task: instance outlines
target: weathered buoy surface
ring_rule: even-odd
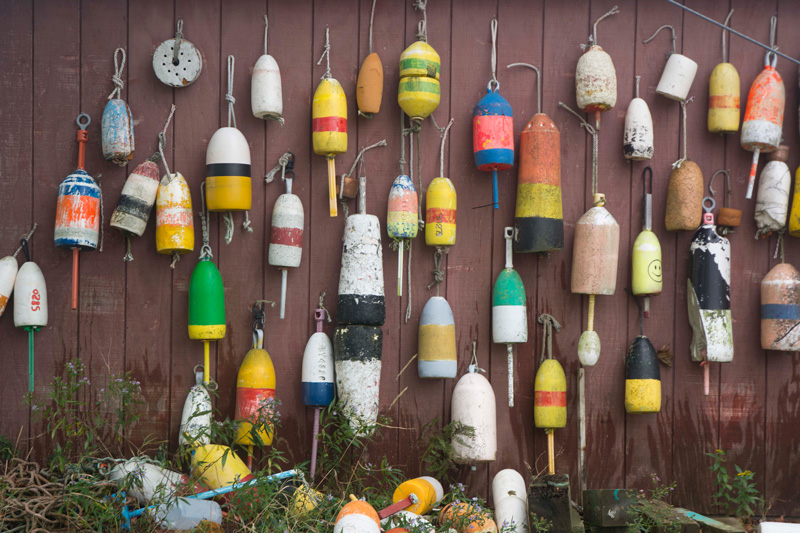
[[[788,231],[791,236],[796,237],[800,237],[800,167],[795,171],[794,190],[791,209],[788,226]]]
[[[494,392],[490,383],[485,377],[478,373],[477,369],[471,364],[469,372],[460,378],[452,392],[451,409],[451,418],[453,422],[459,422],[467,426],[475,428],[474,436],[461,436],[453,439],[452,444],[454,448],[454,461],[459,464],[475,464],[496,461],[497,450],[496,402]]]
[[[143,235],[158,193],[160,175],[158,167],[154,162],[148,160],[138,165],[128,177],[123,187],[119,201],[111,217],[110,226],[137,236]]]
[[[689,320],[693,330],[693,336],[690,349],[692,361],[731,362],[733,357],[733,342],[730,291],[731,257],[730,244],[727,238],[717,233],[712,213],[708,212],[704,214],[704,223],[696,232],[690,246],[691,262],[690,277],[687,281],[687,300]]]
[[[738,72],[731,63],[719,63],[712,71],[709,81],[708,131],[712,133],[731,134],[738,131],[740,119],[740,80]]]
[[[494,89],[491,81],[487,93],[476,105],[473,110],[473,151],[476,165],[479,171],[491,171],[493,175],[493,204],[496,209],[499,205],[498,194],[497,172],[510,169],[514,162],[514,147],[513,114],[510,104],[498,93],[499,83],[495,83]]]
[[[341,509],[336,518],[333,533],[380,533],[381,529],[379,516],[377,512],[369,503],[359,500],[355,500],[349,502]]]
[[[764,167],[760,176],[754,216],[757,228],[756,237],[768,236],[774,231],[781,231],[786,225],[789,206],[789,196],[791,184],[791,174],[787,163],[789,147],[781,144],[780,147],[768,156],[769,161]]]
[[[42,272],[38,265],[31,261],[26,261],[19,269],[16,276],[14,286],[14,326],[21,328],[39,328],[47,326],[48,320],[48,304],[46,283]]]
[[[504,469],[495,474],[492,483],[492,490],[493,504],[496,507],[500,501],[510,496],[515,496],[522,499],[523,501],[527,501],[527,485],[523,477],[517,470],[511,469]]]
[[[495,505],[495,520],[497,525],[503,533],[529,533],[528,518],[528,507],[526,501],[517,496],[508,496]]]
[[[304,210],[301,199],[291,192],[291,183],[293,179],[286,177],[287,192],[278,197],[273,208],[271,229],[268,253],[268,261],[270,265],[278,267],[282,272],[280,311],[280,319],[284,318],[285,312],[288,276],[288,269],[298,267],[301,263],[304,227]]]
[[[78,169],[73,172],[59,185],[54,237],[56,247],[71,249],[96,249],[99,243],[100,221],[100,201],[101,191],[91,176],[84,169]]]
[[[627,353],[625,361],[625,408],[627,413],[656,413],[660,411],[661,405],[661,387],[659,361],[656,351],[649,339],[643,334],[634,339]]]
[[[189,286],[188,326],[189,338],[197,340],[216,340],[224,338],[226,330],[224,289],[221,275],[217,267],[209,258],[199,260],[192,273]]]
[[[162,179],[158,188],[156,203],[156,247],[159,254],[185,254],[194,250],[194,229],[191,194],[187,182],[181,173],[173,173],[171,179],[166,174]]]
[[[329,203],[330,216],[335,217],[338,212],[335,194],[335,156],[346,152],[348,140],[347,133],[347,106],[345,93],[340,83],[334,78],[326,77],[321,80],[315,91],[312,102],[312,143],[315,154],[326,156],[328,167]]]
[[[209,444],[212,416],[212,406],[209,392],[202,383],[202,373],[197,373],[196,384],[190,388],[183,408],[179,432],[179,442],[181,446],[187,445],[194,446]]]
[[[560,132],[554,123],[545,113],[537,113],[527,124],[520,136],[520,156],[515,216],[514,252],[521,253],[548,252],[562,249],[564,244],[562,195],[561,182]]]
[[[534,424],[536,428],[545,429],[565,428],[567,419],[567,404],[566,379],[564,371],[560,363],[554,359],[545,359],[540,365],[537,371],[534,383]]]
[[[356,86],[357,105],[360,112],[365,115],[370,116],[379,112],[381,107],[383,90],[383,68],[382,63],[377,53],[373,52],[368,55],[364,60],[359,71]]]
[[[420,515],[426,515],[431,511],[437,502],[436,486],[429,481],[432,478],[425,478],[421,477],[405,481],[398,486],[395,490],[392,497],[393,502],[397,503],[409,497],[413,494],[417,499],[417,503],[412,503],[403,510]]]
[[[615,291],[619,251],[619,225],[611,214],[604,206],[606,196],[599,194],[595,196],[594,206],[581,216],[576,225],[573,250],[573,262],[571,276],[571,293],[576,294],[613,295]]]
[[[317,323],[317,330],[309,339],[304,350],[302,366],[302,393],[304,405],[318,407],[328,406],[333,400],[335,395],[334,384],[334,365],[333,348],[330,338],[322,330],[322,320],[324,310],[317,309],[315,316],[319,317]]]
[[[383,334],[381,328],[361,325],[338,326],[334,335],[334,353],[337,393],[352,429],[359,435],[370,435],[378,418],[381,363]]]
[[[440,103],[441,95],[441,89],[439,80],[427,77],[401,77],[398,89],[398,103],[401,108],[407,115],[413,119],[421,120],[426,118],[437,109]]]
[[[381,326],[385,321],[385,302],[380,224],[378,217],[371,215],[366,215],[365,203],[365,184],[360,193],[360,213],[347,217],[343,237],[343,248],[338,293],[337,318],[340,324],[355,324],[369,326]]]
[[[694,161],[685,160],[680,166],[671,171],[668,185],[665,218],[665,226],[668,231],[692,231],[698,228],[702,220],[702,207],[704,188],[703,175],[698,165]]]
[[[272,360],[268,352],[262,348],[253,348],[247,352],[240,367],[237,379],[236,400],[236,420],[240,422],[237,432],[236,443],[243,446],[271,445],[274,437],[274,425],[266,422],[272,418],[273,402],[275,398],[276,376]]]
[[[800,272],[789,263],[780,263],[771,269],[761,282],[761,345],[764,350],[787,351],[800,351],[800,285]]]
[[[698,64],[691,59],[681,54],[673,53],[669,56],[656,89],[656,93],[675,101],[684,102],[688,95],[697,72]]]
[[[217,130],[211,138],[209,142],[206,154],[206,204],[209,211],[235,211],[250,210],[252,203],[251,168],[251,161],[249,145],[243,134],[235,127],[224,127]]]
[[[497,533],[498,529],[497,524],[486,511],[474,503],[464,502],[454,502],[446,506],[439,515],[439,524],[451,526],[452,531],[454,526],[457,533]]]
[[[579,59],[576,68],[575,78],[576,88],[576,96],[578,107],[583,111],[589,113],[603,112],[615,107],[617,96],[617,83],[615,67],[609,54],[598,45],[591,45]]]
[[[388,202],[387,229],[388,236],[393,239],[411,239],[416,238],[418,231],[418,195],[411,178],[406,175],[399,175],[394,181],[390,189]]]
[[[442,484],[436,479],[432,477],[428,476],[420,476],[419,479],[425,480],[429,482],[434,488],[436,496],[435,504],[437,504],[443,499],[444,495],[444,490]]]
[[[157,78],[163,83],[171,87],[177,88],[186,87],[196,81],[202,70],[203,63],[200,51],[193,43],[183,38],[182,31],[183,22],[179,19],[177,32],[181,39],[169,39],[162,42],[156,49],[153,55],[152,65]]]
[[[456,227],[457,197],[455,188],[451,180],[446,177],[436,177],[430,183],[426,192],[426,214],[425,237],[427,246],[454,246],[456,241]]]
[[[784,83],[779,73],[775,69],[776,55],[770,65],[768,51],[764,68],[755,79],[750,87],[743,121],[740,141],[743,148],[754,152],[751,168],[746,198],[752,198],[759,155],[762,152],[766,153],[777,149],[782,138],[782,130],[786,96]]]
[[[108,100],[103,111],[101,122],[101,142],[104,159],[108,160],[121,165],[126,165],[133,157],[135,146],[134,139],[133,118],[128,104],[122,99],[117,98]]]
[[[254,117],[262,119],[281,120],[283,108],[282,101],[282,85],[280,69],[276,61],[271,55],[263,54],[259,58],[254,66],[251,81],[251,107]]]
[[[418,334],[418,372],[420,377],[437,379],[446,378],[455,378],[457,371],[457,356],[454,317],[450,306],[444,297],[435,296],[430,298],[423,308],[420,318]]]
[[[434,48],[424,41],[416,41],[402,52],[399,61],[399,74],[401,78],[408,77],[425,77],[438,80],[440,76],[441,61],[439,55]]]
[[[192,472],[194,477],[199,479],[212,490],[228,486],[236,483],[248,481],[254,477],[246,465],[233,450],[226,446],[213,444],[205,444],[192,450],[191,455]]]
[[[0,316],[2,316],[6,308],[13,291],[18,270],[18,264],[16,258],[12,256],[7,256],[0,259]]]
[[[648,160],[652,159],[654,152],[654,146],[653,125],[652,116],[645,100],[637,97],[631,100],[626,112],[623,139],[623,151],[625,159],[630,160]]]
[[[189,478],[184,474],[146,462],[135,459],[130,459],[121,463],[117,463],[109,472],[107,479],[125,488],[128,495],[133,496],[141,505],[146,505],[152,500],[157,497],[162,500],[175,496],[181,487],[189,485]]]

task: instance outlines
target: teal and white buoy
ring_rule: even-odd
[[[506,257],[505,267],[498,276],[494,284],[492,300],[492,324],[493,342],[507,344],[508,356],[508,401],[509,407],[514,407],[513,362],[513,344],[527,342],[528,336],[525,287],[519,274],[513,269],[512,246],[514,227],[505,227]]]

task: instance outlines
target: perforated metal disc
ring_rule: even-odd
[[[153,69],[159,80],[171,87],[185,87],[196,81],[202,70],[202,58],[198,49],[189,41],[181,39],[177,65],[173,63],[174,55],[175,39],[170,39],[163,42],[156,48],[153,58]]]

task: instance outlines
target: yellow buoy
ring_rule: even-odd
[[[408,116],[414,119],[423,119],[427,117],[438,108],[440,101],[440,82],[436,79],[424,77],[405,77],[400,80],[398,92],[398,104]]]
[[[788,226],[789,234],[794,237],[800,237],[800,168],[799,166],[795,173],[794,192]]]
[[[191,462],[193,476],[199,479],[212,490],[222,488],[238,482],[246,482],[254,477],[243,461],[227,446],[212,444],[206,444],[193,449]]]
[[[713,133],[730,134],[738,132],[740,117],[740,79],[737,69],[727,61],[725,41],[725,29],[722,33],[722,58],[723,62],[715,66],[710,76],[709,87],[708,131]],[[727,26],[733,11],[731,9],[724,24]]]
[[[343,88],[337,80],[332,78],[323,78],[315,91],[312,103],[312,139],[314,152],[327,158],[328,162],[329,196],[330,212],[331,216],[337,216],[338,211],[335,196],[335,169],[334,156],[347,152],[347,107],[346,98]]]
[[[426,195],[426,214],[425,237],[427,246],[454,246],[456,239],[456,220],[457,198],[455,187],[450,179],[446,177],[437,177],[429,184]]]
[[[439,80],[441,64],[439,54],[425,41],[418,40],[404,50],[401,54],[399,62],[400,77],[425,77]]]
[[[273,363],[268,353],[259,342],[259,346],[248,351],[240,367],[237,382],[236,418],[241,421],[237,432],[236,443],[240,445],[250,447],[261,444],[267,446],[272,445],[274,434],[274,424],[264,424],[264,411],[273,409],[270,405],[275,396],[276,377]],[[266,413],[266,418],[270,417],[272,413]],[[263,338],[263,332],[259,337],[259,341]]]
[[[156,204],[156,246],[159,254],[185,254],[194,250],[194,230],[191,194],[185,178],[179,173],[173,173],[170,178],[167,174],[163,177],[158,189]]]

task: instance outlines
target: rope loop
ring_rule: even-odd
[[[205,198],[205,182],[203,182],[200,189],[201,195],[201,207],[200,214],[203,246],[202,245],[199,257],[200,260],[209,259],[213,258],[213,254],[209,242],[209,226],[208,213]]]
[[[123,72],[126,60],[126,54],[124,48],[117,48],[114,53],[114,66],[115,72],[111,79],[115,86],[108,98],[109,101],[115,97],[121,98],[121,93],[124,83],[122,79],[122,72]],[[118,60],[117,53],[121,53],[121,60]]]
[[[597,130],[575,111],[561,101],[558,105],[566,110],[576,117],[580,122],[581,126],[592,136],[593,142],[592,165],[592,195],[597,194],[598,188],[598,139]]]
[[[30,240],[38,227],[38,223],[34,223],[32,229],[25,235],[20,239],[20,245],[13,254],[13,257],[16,258],[24,246],[27,250],[27,245]],[[26,250],[26,261],[30,260]]]
[[[436,286],[437,292],[437,297],[439,294],[439,286],[444,280],[444,271],[441,269],[441,265],[443,257],[447,252],[447,248],[441,246],[437,246],[434,255],[434,260],[433,281],[427,286],[427,290],[429,290],[434,286]]]
[[[175,104],[172,105],[163,129],[158,135],[158,153],[166,171],[167,183],[168,185],[173,178],[173,174],[171,173],[166,159],[164,153],[166,146],[166,133],[172,118],[175,112],[176,108]]]
[[[683,153],[682,157],[672,164],[672,168],[675,169],[680,168],[683,163],[688,160],[687,149],[687,139],[686,116],[686,105],[690,103],[694,100],[694,95],[684,101],[680,102],[681,107],[682,119],[682,141]]]
[[[294,156],[293,156],[292,152],[287,151],[278,159],[278,164],[265,174],[265,180],[267,184],[271,183],[274,179],[278,171],[281,171],[282,175],[282,180],[285,180],[285,173],[288,167],[293,160]],[[293,169],[293,163],[292,166]]]
[[[542,344],[542,348],[540,360],[540,365],[545,359],[545,354],[547,359],[552,359],[552,344],[553,334],[552,330],[555,329],[556,333],[560,331],[561,327],[560,323],[551,315],[546,313],[538,316],[538,322],[544,326],[544,330]]]
[[[416,36],[418,41],[427,42],[427,13],[426,9],[427,5],[427,0],[415,0],[413,5],[414,9],[422,11],[423,16],[423,20],[419,21],[418,26],[418,31]]]
[[[332,78],[330,66],[330,48],[329,27],[330,26],[326,25],[325,41],[326,41],[323,53],[316,65],[321,65],[322,60],[325,59],[327,60],[326,65],[326,71],[321,79],[330,79]]]
[[[643,44],[646,44],[653,40],[662,29],[669,28],[671,31],[672,47],[672,51],[667,53],[667,56],[676,53],[676,33],[674,27],[671,25],[663,25],[657,29],[653,35],[647,39],[643,41]]]
[[[234,75],[235,59],[233,55],[229,55],[227,59],[228,76],[227,79],[227,93],[224,100],[228,102],[228,127],[237,128],[234,109],[234,105],[236,101],[233,95],[233,81]]]
[[[492,76],[491,81],[489,85],[490,91],[493,82],[495,85],[495,91],[499,90],[499,83],[497,79],[496,72],[497,50],[497,38],[498,22],[496,16],[491,22],[492,49],[491,60]]]

